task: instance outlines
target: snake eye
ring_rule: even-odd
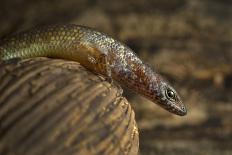
[[[174,91],[170,90],[172,89],[167,89],[166,92],[166,96],[169,100],[174,101],[175,101],[176,96]]]

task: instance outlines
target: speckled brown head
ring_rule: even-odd
[[[173,87],[168,84],[168,83],[164,81],[160,81],[159,86],[159,93],[155,92],[156,93],[155,96],[156,96],[155,99],[158,104],[167,110],[178,115],[183,116],[187,114],[187,110],[182,101],[180,97]]]
[[[152,69],[148,66],[143,64],[135,67],[136,69],[132,70],[135,75],[127,77],[127,86],[136,92],[140,94],[162,107],[168,111],[177,115],[183,116],[187,114],[187,110],[181,99],[179,95],[175,90],[168,82]],[[137,78],[132,78],[135,77]]]
[[[146,79],[149,84],[148,92],[147,92],[149,95],[151,100],[159,105],[165,109],[170,112],[178,115],[183,116],[187,114],[187,110],[181,99],[179,95],[171,85],[163,78],[158,74],[154,72],[148,67],[147,72],[149,74],[150,74],[148,79]]]

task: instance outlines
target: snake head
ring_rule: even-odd
[[[187,114],[187,110],[181,99],[179,95],[171,85],[160,75],[153,70],[150,66],[146,65],[142,65],[138,66],[137,64],[136,68],[133,73],[136,75],[137,79],[132,77],[135,77],[133,76],[127,76],[126,81],[126,86],[127,86],[141,95],[142,95],[156,104],[157,104],[168,111],[174,114],[178,115],[183,116]]]
[[[143,74],[139,74],[142,78],[143,83],[139,85],[139,93],[165,109],[170,112],[177,115],[183,116],[187,114],[187,110],[181,99],[181,98],[179,95],[171,85],[160,75],[154,71],[151,67],[147,66],[146,66],[144,71],[140,71],[139,73],[145,73]]]
[[[174,88],[170,86],[167,82],[161,81],[160,83],[159,90],[160,88],[159,94],[157,94],[156,98],[159,105],[170,112],[174,113],[178,115],[183,116],[187,114],[187,110],[181,99],[179,95],[175,90]]]

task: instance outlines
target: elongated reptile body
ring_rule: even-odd
[[[37,28],[4,38],[0,42],[0,60],[7,60],[15,58],[47,57],[59,58],[76,61],[93,72],[112,78],[121,84],[142,95],[171,112],[175,114],[183,116],[187,113],[187,111],[178,94],[160,75],[142,62],[130,48],[105,34],[94,30],[90,28],[76,25],[61,25],[57,26],[52,26]]]

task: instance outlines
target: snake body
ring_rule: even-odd
[[[0,60],[7,60],[15,58],[49,57],[55,58],[59,58],[76,61],[88,69],[98,74],[111,78],[120,84],[124,85],[135,92],[144,96],[165,109],[175,114],[183,116],[187,113],[187,111],[178,94],[170,84],[166,81],[157,73],[152,69],[141,61],[135,53],[128,47],[122,43],[103,33],[87,27],[77,25],[73,25],[59,25],[36,28],[13,35],[5,38],[0,41]]]

